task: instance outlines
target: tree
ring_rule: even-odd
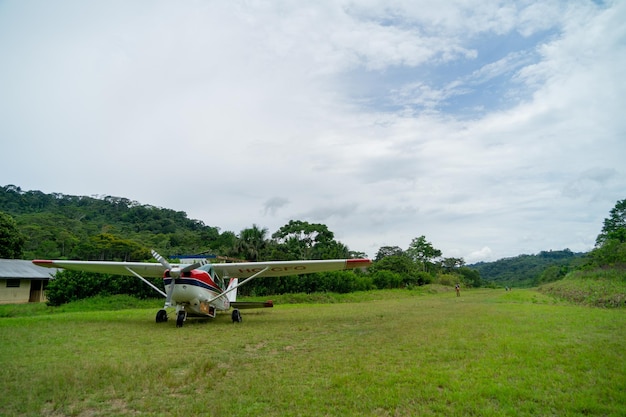
[[[458,274],[461,276],[464,283],[467,287],[480,287],[482,284],[482,280],[479,272],[470,268],[464,266],[458,267]]]
[[[536,284],[539,285],[548,283],[553,282],[559,280],[563,278],[570,272],[570,268],[566,265],[551,265],[544,270],[540,275],[537,280]]]
[[[618,201],[615,206],[610,212],[610,216],[604,220],[602,231],[598,236],[596,240],[596,247],[601,247],[607,240],[616,240],[622,243],[626,243],[626,199]]]
[[[614,267],[620,265],[626,265],[626,199],[617,202],[615,206],[610,212],[610,216],[604,220],[602,231],[598,236],[596,240],[596,246],[589,254],[589,258],[591,265],[600,266],[607,266]]]
[[[348,255],[350,259],[357,259],[366,258],[368,257],[366,253],[361,251],[348,251]]]
[[[214,241],[210,242],[210,247],[219,254],[223,256],[237,256],[236,249],[238,243],[238,239],[235,233],[231,231],[225,231],[218,236]]]
[[[409,247],[406,251],[406,254],[415,262],[422,265],[422,269],[426,271],[430,270],[434,266],[433,261],[442,256],[442,251],[433,247],[431,243],[426,240],[425,236],[421,236],[413,239]]]
[[[340,242],[335,240],[331,240],[318,244],[316,244],[313,249],[312,254],[312,259],[341,259],[350,257],[350,252],[347,246]]]
[[[343,257],[348,257],[348,252],[347,247],[343,246],[334,240],[334,235],[325,224],[312,224],[305,221],[295,220],[291,220],[287,225],[283,226],[271,236],[281,248],[275,248],[274,252],[280,252],[287,248],[288,259],[322,259],[331,254],[335,255],[341,253]]]
[[[94,260],[107,260],[130,261],[145,260],[151,258],[149,250],[137,243],[108,233],[103,233],[90,237],[88,241],[82,242],[77,249],[81,259]]]
[[[376,261],[382,260],[384,258],[390,256],[394,256],[403,255],[404,253],[402,249],[400,247],[396,246],[382,246],[384,247],[380,247],[376,255],[375,260]]]
[[[0,212],[0,258],[11,259],[16,259],[21,258],[25,241],[23,236],[20,232],[14,219],[9,215],[3,212]]]
[[[444,270],[449,273],[450,272],[454,271],[454,270],[462,267],[465,266],[465,262],[463,258],[458,258],[451,257],[447,258],[443,258],[441,262],[441,265]]]
[[[241,231],[240,235],[237,242],[237,253],[247,260],[252,261],[259,261],[260,255],[267,245],[266,236],[268,232],[267,228],[260,229],[256,224],[253,224],[252,228],[248,228]]]
[[[613,267],[626,265],[626,243],[621,242],[617,239],[608,239],[599,247],[593,249],[588,255],[592,265],[603,267]]]
[[[375,284],[378,288],[397,288],[402,286],[415,285],[422,285],[432,282],[432,277],[428,274],[420,270],[420,267],[407,256],[403,254],[399,255],[395,255],[387,256],[380,260],[375,262],[368,270],[372,276]],[[395,275],[388,274],[389,271]]]

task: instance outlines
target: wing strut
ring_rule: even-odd
[[[154,289],[158,292],[165,297],[167,297],[167,294],[143,277],[128,267],[125,267],[125,269],[132,273],[135,276]]]
[[[269,266],[247,278],[238,284],[228,289],[222,293],[215,297],[207,301],[207,303],[210,303],[216,300],[225,296],[239,287],[245,284],[251,280],[258,277],[269,269]]]

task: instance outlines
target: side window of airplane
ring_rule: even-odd
[[[200,268],[208,272],[209,275],[213,281],[217,284],[219,288],[223,289],[224,287],[223,279],[219,276],[211,266],[210,264],[206,264],[208,265],[204,265]]]
[[[222,278],[218,275],[212,267],[210,263],[209,263],[197,268],[200,270],[202,270],[208,273],[210,277],[221,289],[225,289],[224,282]]]
[[[211,271],[213,281],[217,284],[219,288],[224,289],[224,284],[222,278],[217,275],[214,271]]]

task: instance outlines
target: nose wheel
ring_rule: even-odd
[[[176,327],[183,327],[184,322],[186,319],[186,313],[184,310],[180,310],[177,314]]]

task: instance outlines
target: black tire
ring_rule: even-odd
[[[184,322],[186,314],[185,315],[185,311],[179,311],[177,317],[176,323],[176,327],[183,327]]]
[[[242,321],[242,317],[240,312],[238,309],[234,309],[231,316],[233,323],[241,323]]]
[[[168,320],[168,318],[167,313],[165,309],[162,309],[158,311],[156,315],[156,323],[160,323],[167,322]]]

